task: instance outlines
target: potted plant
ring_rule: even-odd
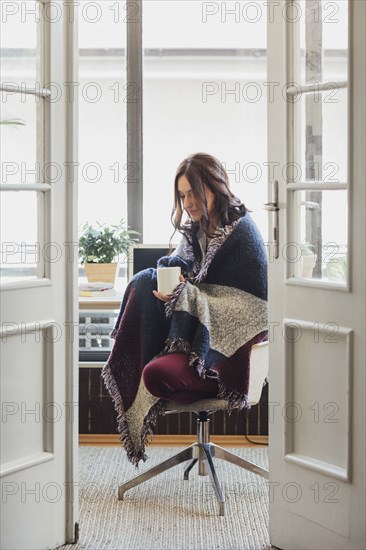
[[[130,246],[134,243],[139,241],[133,236],[139,233],[127,227],[122,218],[118,225],[109,225],[97,223],[95,227],[86,222],[82,227],[82,232],[79,238],[79,257],[84,265],[86,275],[89,282],[105,282],[114,283],[118,264],[115,259],[118,255],[122,253],[127,257]]]
[[[300,245],[301,251],[301,267],[300,272],[302,277],[307,278],[312,278],[313,270],[315,266],[317,257],[314,251],[315,246],[307,242],[305,242]]]

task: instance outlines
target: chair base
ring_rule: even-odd
[[[209,441],[209,419],[200,413],[197,429],[198,437],[198,442],[186,448],[167,460],[155,466],[120,486],[118,492],[118,499],[123,500],[126,491],[150,479],[171,468],[188,460],[190,460],[184,471],[184,480],[188,480],[190,471],[198,461],[199,475],[209,475],[211,481],[219,504],[219,516],[225,516],[225,497],[216,474],[213,457],[221,459],[241,467],[265,478],[268,479],[268,471],[244,459]]]

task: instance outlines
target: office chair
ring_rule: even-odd
[[[172,401],[167,403],[165,414],[185,412],[194,412],[198,415],[197,424],[197,441],[167,460],[153,467],[147,471],[120,485],[118,492],[118,499],[123,500],[126,491],[185,461],[190,461],[184,471],[184,480],[188,480],[191,469],[198,463],[198,475],[203,476],[209,475],[219,504],[219,512],[220,516],[225,516],[225,497],[216,474],[213,457],[221,459],[241,467],[268,479],[268,471],[236,455],[217,445],[210,442],[209,415],[220,410],[227,410],[228,401],[217,398],[207,398],[188,404],[183,404]],[[250,402],[253,406],[259,402],[264,382],[268,372],[268,341],[253,345],[251,352],[250,367],[250,379],[248,396]]]

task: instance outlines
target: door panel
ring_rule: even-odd
[[[338,327],[333,323],[318,327],[316,322],[304,322],[298,319],[284,319],[285,335],[285,377],[286,415],[287,429],[285,435],[285,460],[292,462],[316,471],[321,471],[339,479],[347,480],[350,475],[350,466],[349,462],[350,452],[348,436],[350,429],[350,419],[349,410],[352,399],[350,383],[351,377],[352,331],[344,327]],[[305,389],[311,389],[311,397]],[[323,437],[326,429],[327,438]]]

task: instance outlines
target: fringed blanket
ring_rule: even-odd
[[[169,302],[163,302],[156,298],[152,292],[157,286],[156,268],[152,268],[141,271],[133,277],[126,289],[117,321],[111,335],[116,340],[102,374],[107,388],[113,400],[117,414],[118,430],[130,461],[136,465],[141,459],[146,460],[145,445],[153,431],[158,414],[164,413],[165,402],[150,394],[143,383],[142,372],[148,362],[162,355],[171,353],[184,352],[189,355],[189,368],[196,368],[202,378],[218,378],[220,397],[229,401],[229,412],[234,408],[249,408],[248,395],[250,368],[250,351],[253,344],[267,339],[267,257],[263,241],[255,224],[248,213],[244,217],[218,230],[220,234],[211,240],[202,268],[194,253],[198,244],[195,238],[191,245],[184,236],[175,254],[161,258],[157,266],[181,266],[185,281],[179,284]],[[192,224],[192,234],[196,226]]]

